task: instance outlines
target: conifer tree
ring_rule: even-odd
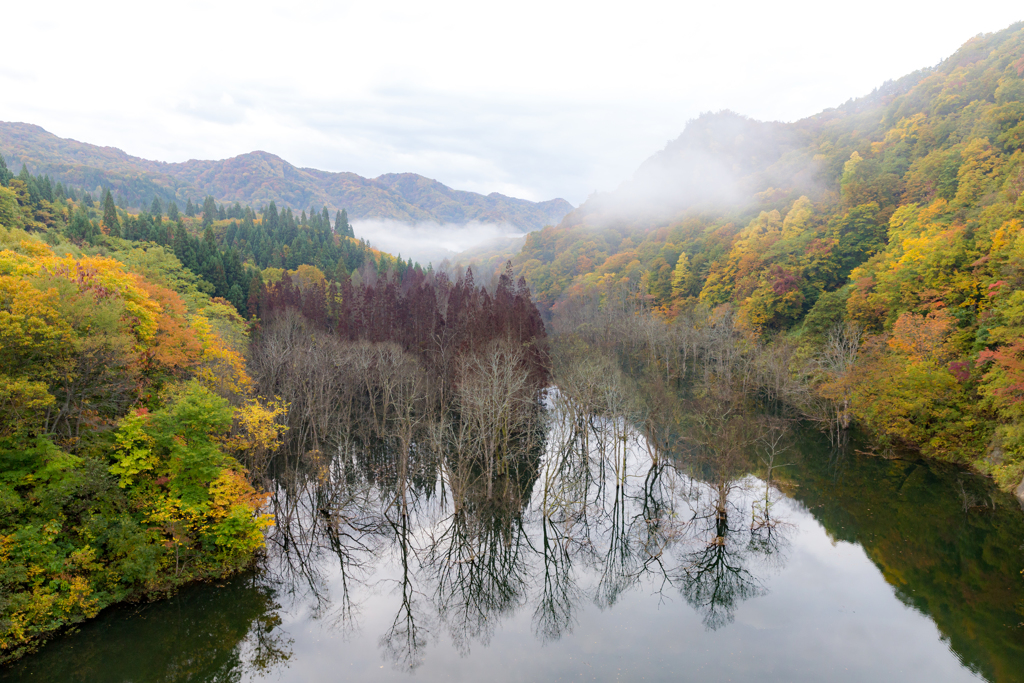
[[[172,201],[168,208],[168,219],[172,221],[178,221],[179,217],[179,211],[176,202]]]
[[[194,217],[196,212],[195,207],[190,198],[189,198],[185,209],[185,213],[186,217]]]
[[[212,222],[218,218],[218,212],[216,203],[213,197],[208,195],[204,201],[203,208],[203,218],[202,223],[204,228],[212,225]]]
[[[343,236],[354,237],[354,233],[352,228],[348,221],[347,211],[345,209],[341,209],[336,215],[335,228],[335,233]]]
[[[2,154],[0,154],[0,186],[7,187],[14,176],[12,172],[10,171]]]
[[[67,231],[69,236],[73,238],[90,240],[99,233],[95,225],[90,221],[87,213],[83,207],[79,207],[74,213],[70,224]]]
[[[339,258],[337,262],[333,278],[337,282],[343,282],[349,275],[344,258]]]
[[[270,236],[275,238],[277,227],[278,229],[279,218],[275,202],[272,200],[263,215],[263,224]]]
[[[150,213],[155,217],[161,217],[163,213],[162,206],[159,197],[154,196],[154,198],[150,208]]]
[[[102,225],[105,232],[110,235],[116,237],[120,237],[120,226],[113,198],[109,190],[104,193],[103,206],[103,214]]]

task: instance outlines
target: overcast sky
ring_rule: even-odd
[[[298,165],[374,176],[389,172],[417,172],[456,188],[539,200],[561,197],[579,205],[592,191],[613,189],[701,112],[726,108],[761,119],[794,120],[869,92],[884,81],[939,62],[974,34],[999,30],[1024,17],[1020,2],[934,3],[867,0],[855,2],[563,2],[523,0],[507,3],[392,0],[388,2],[90,2],[51,0],[44,4],[22,2],[5,4],[2,35],[6,56],[0,65],[0,120],[33,122],[60,136],[120,148],[133,155],[168,161],[229,157],[260,148]]]

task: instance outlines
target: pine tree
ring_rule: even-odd
[[[168,219],[175,222],[179,220],[179,211],[176,202],[172,201],[168,208]]]
[[[94,232],[94,227],[90,220],[84,208],[78,207],[73,215],[67,230],[67,234],[74,239],[88,239],[92,237]]]
[[[0,185],[5,187],[9,185],[10,181],[14,178],[14,174],[10,171],[2,154],[0,154]]]
[[[203,215],[202,224],[205,228],[211,226],[213,221],[218,219],[218,212],[216,203],[212,196],[208,195],[204,201],[203,208]]]
[[[339,258],[337,262],[333,277],[334,281],[339,282],[343,282],[347,279],[349,275],[344,258]]]
[[[120,226],[113,198],[109,190],[104,193],[103,206],[103,214],[102,225],[104,232],[115,237],[120,237]]]
[[[195,206],[193,204],[190,198],[189,198],[185,209],[185,213],[186,217],[194,217],[196,212]]]
[[[276,233],[279,223],[279,218],[275,202],[272,200],[263,215],[263,224],[267,232],[272,239],[276,239]]]
[[[352,228],[348,221],[347,211],[345,209],[341,209],[336,215],[335,228],[335,234],[354,238],[354,233]]]
[[[150,208],[150,212],[154,217],[158,217],[162,216],[163,212],[161,203],[158,197],[154,196],[153,201]]]

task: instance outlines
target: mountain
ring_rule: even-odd
[[[689,122],[680,136],[643,162],[632,178],[613,191],[595,194],[565,219],[567,225],[646,220],[663,223],[688,212],[735,213],[785,197],[794,198],[802,194],[818,201],[835,189],[846,159],[834,154],[832,145],[841,139],[845,148],[851,136],[866,139],[869,131],[877,131],[891,104],[907,94],[936,70],[923,69],[880,87],[869,95],[792,123],[758,121],[731,111],[708,112]],[[947,68],[954,58],[943,64]]]
[[[849,418],[869,433],[878,452],[908,449],[973,466],[1024,495],[1024,188],[1024,25],[1023,21],[996,33],[975,36],[943,62],[886,84],[869,95],[792,123],[759,122],[731,112],[706,113],[688,124],[681,135],[648,160],[617,190],[593,196],[556,226],[528,234],[513,264],[558,330],[590,325],[600,304],[632,298],[682,329],[696,324],[695,340],[719,323],[734,324],[752,346],[769,343],[782,357],[817,359],[813,367],[787,366],[793,376],[811,376],[824,396],[841,397]],[[840,373],[828,359],[843,343],[850,352]]]
[[[168,163],[133,157],[113,147],[102,147],[58,137],[33,124],[0,122],[0,151],[14,171],[25,164],[32,175],[47,174],[54,180],[89,190],[101,186],[121,195],[129,206],[147,207],[156,196],[166,203],[173,200],[183,207],[188,199],[199,201],[208,194],[224,204],[237,202],[257,208],[275,201],[279,207],[299,210],[327,206],[332,212],[344,208],[352,219],[388,219],[406,222],[468,223],[472,222],[508,224],[522,230],[534,230],[559,221],[574,207],[561,198],[539,203],[492,193],[488,195],[455,190],[436,181],[412,173],[388,174],[370,180],[353,173],[335,173],[294,166],[274,154],[258,151],[223,160]]]

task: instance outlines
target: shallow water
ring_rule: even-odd
[[[278,478],[277,519],[264,569],[229,581],[191,588],[164,602],[112,609],[0,674],[1,681],[219,681],[434,680],[1009,681],[1024,680],[1023,580],[1024,517],[1014,499],[992,490],[984,479],[941,464],[833,453],[814,433],[793,440],[769,476],[764,467],[698,479],[668,456],[652,456],[641,436],[596,439],[582,459],[567,450],[555,424],[538,468],[505,479],[489,503],[482,489],[428,459],[410,465],[406,478],[385,461],[348,453]]]

